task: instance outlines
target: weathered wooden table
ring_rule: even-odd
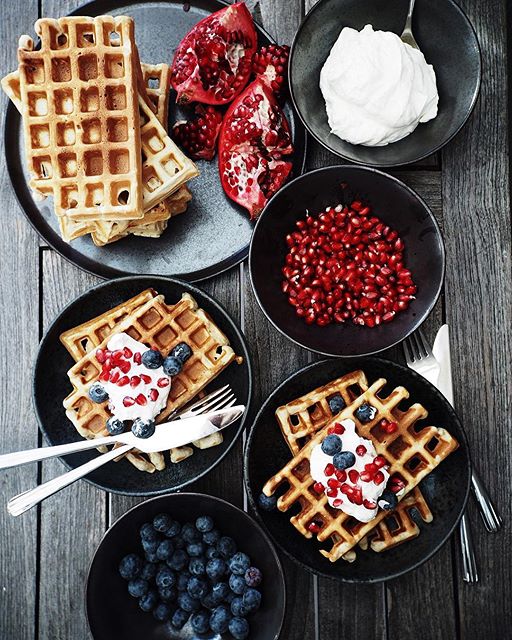
[[[451,540],[432,560],[413,573],[389,583],[372,586],[351,586],[313,577],[285,559],[289,603],[282,638],[287,640],[382,639],[512,639],[512,446],[510,400],[512,393],[512,319],[511,238],[507,104],[506,4],[504,0],[460,0],[478,34],[483,54],[483,82],[478,104],[467,126],[441,153],[417,165],[393,172],[419,193],[433,209],[443,229],[448,254],[445,293],[425,327],[431,339],[444,319],[451,327],[455,402],[470,439],[474,460],[504,519],[504,528],[498,535],[487,534],[473,504],[469,510],[480,570],[480,583],[470,586],[461,580],[459,549]],[[104,493],[81,481],[16,520],[7,515],[4,505],[8,498],[64,471],[59,460],[3,472],[0,476],[0,640],[80,640],[90,637],[84,610],[84,584],[91,555],[107,527],[138,500]],[[0,337],[2,384],[0,451],[4,452],[41,445],[31,400],[32,366],[44,328],[67,303],[99,280],[72,266],[41,242],[18,208],[2,158],[0,190],[0,266],[1,270]],[[316,357],[292,345],[269,325],[256,305],[245,264],[199,285],[221,301],[240,323],[253,350],[256,372],[255,405],[287,375]],[[2,0],[0,7],[0,32],[3,45],[2,76],[16,67],[16,40],[21,33],[32,33],[33,22],[40,16],[58,17],[79,6],[76,0]],[[316,0],[262,0],[250,3],[258,20],[281,42],[290,42],[304,14]],[[240,441],[223,463],[191,488],[219,495],[241,506],[244,502],[242,471],[242,445]],[[308,169],[340,162],[312,142],[308,154]],[[384,355],[401,360],[399,348]],[[1,97],[1,107],[4,112],[8,99]]]

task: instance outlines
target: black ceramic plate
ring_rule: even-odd
[[[455,412],[444,396],[420,375],[393,362],[374,357],[353,360],[324,360],[305,367],[291,376],[274,391],[262,406],[251,429],[245,451],[245,479],[251,504],[273,539],[291,558],[310,571],[346,582],[376,582],[397,577],[417,567],[437,552],[453,531],[465,507],[470,487],[470,461],[466,436]],[[267,512],[257,509],[255,502],[265,482],[290,460],[290,452],[282,436],[274,415],[278,407],[331,380],[357,369],[363,369],[370,383],[383,376],[387,381],[384,393],[399,385],[405,386],[410,393],[411,402],[419,402],[429,411],[426,423],[444,428],[459,441],[459,448],[447,458],[419,484],[433,514],[433,521],[427,525],[417,518],[421,531],[418,537],[395,548],[381,553],[357,551],[357,560],[351,564],[342,560],[332,563],[319,553],[319,542],[302,537],[289,521],[291,514],[277,511]]]
[[[301,346],[325,355],[342,356],[366,355],[386,349],[401,341],[421,324],[431,311],[440,293],[444,277],[445,259],[443,242],[437,222],[425,202],[411,189],[397,179],[374,169],[346,165],[327,167],[302,175],[287,185],[270,200],[259,219],[253,234],[249,260],[251,280],[256,297],[267,318],[287,337]],[[405,261],[418,288],[417,299],[412,302],[408,310],[397,315],[392,321],[373,328],[364,327],[348,322],[342,325],[334,324],[323,327],[306,324],[302,318],[297,317],[294,310],[281,290],[282,274],[287,248],[285,236],[295,230],[295,221],[305,217],[307,211],[317,214],[326,207],[352,202],[355,197],[372,206],[372,212],[392,228],[398,231],[405,244]]]
[[[420,160],[437,151],[458,133],[470,115],[478,95],[481,77],[481,63],[479,45],[473,27],[461,9],[451,0],[417,0],[413,16],[413,33],[428,63],[432,64],[436,73],[439,98],[439,109],[437,117],[428,123],[420,124],[414,132],[402,140],[384,147],[368,147],[350,144],[330,133],[324,102],[319,86],[320,71],[342,28],[351,27],[360,30],[368,23],[376,29],[402,33],[410,0],[320,0],[305,18],[295,37],[290,56],[290,83],[293,102],[303,122],[312,135],[329,150],[345,159],[366,165],[385,167],[407,164]]]
[[[250,556],[263,573],[261,608],[254,615],[247,617],[251,627],[250,640],[277,640],[282,626],[285,609],[285,585],[282,567],[272,544],[260,526],[243,511],[223,500],[208,495],[189,493],[183,493],[158,497],[138,505],[126,513],[107,531],[100,544],[91,563],[87,584],[86,603],[89,624],[94,640],[203,640],[218,640],[232,638],[229,633],[221,636],[212,633],[196,636],[189,623],[180,631],[173,630],[169,624],[158,623],[151,615],[140,610],[135,599],[128,594],[125,581],[118,575],[118,566],[121,558],[140,549],[139,529],[142,524],[151,520],[156,515],[163,512],[168,513],[181,522],[192,521],[204,514],[212,516],[221,532],[232,537],[237,543],[240,549]]]
[[[243,364],[232,363],[207,387],[206,391],[212,391],[226,384],[230,384],[239,402],[247,406],[247,411],[241,420],[224,431],[224,442],[218,446],[203,450],[196,450],[192,456],[178,465],[168,462],[165,470],[151,474],[136,470],[127,460],[105,465],[88,475],[85,479],[100,488],[115,493],[149,496],[180,489],[208,472],[222,460],[242,431],[248,414],[252,390],[252,374],[250,358],[245,339],[224,308],[204,292],[189,284],[165,277],[149,276],[140,276],[114,280],[98,285],[77,298],[64,309],[48,329],[40,345],[34,369],[33,398],[40,429],[51,446],[80,440],[80,436],[66,416],[61,402],[73,390],[66,373],[74,361],[58,339],[61,333],[116,306],[144,290],[151,287],[163,295],[168,303],[176,303],[184,292],[189,292],[227,336],[236,354],[242,356]],[[93,450],[61,458],[68,468],[74,468],[97,456],[97,452]]]
[[[105,247],[96,248],[88,235],[68,244],[60,237],[52,199],[41,202],[35,201],[29,189],[20,117],[14,105],[8,104],[5,123],[5,151],[8,170],[19,203],[31,223],[45,241],[67,259],[81,268],[102,277],[108,278],[131,274],[151,274],[175,276],[190,281],[198,281],[215,275],[246,259],[253,226],[246,211],[225,196],[219,180],[217,158],[210,162],[197,161],[201,176],[190,182],[194,197],[185,215],[177,216],[170,221],[167,231],[158,239],[131,236]],[[124,14],[135,18],[137,43],[142,61],[150,63],[171,62],[178,44],[191,27],[208,14],[224,7],[226,3],[216,0],[137,2],[106,0],[98,0],[87,4],[74,11],[74,15]],[[288,102],[284,110],[290,124],[295,150],[292,158],[294,176],[302,172],[305,159],[306,135],[301,123]],[[174,91],[170,96],[169,124],[189,116],[176,108]],[[260,45],[272,42],[270,36],[256,24]]]

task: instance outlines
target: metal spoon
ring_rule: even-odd
[[[405,24],[404,29],[400,37],[403,42],[420,51],[420,49],[413,35],[412,30],[412,18],[415,2],[415,0],[410,0],[408,12]]]

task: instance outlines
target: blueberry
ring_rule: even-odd
[[[182,342],[177,345],[171,350],[170,355],[178,359],[182,364],[192,355],[192,351],[188,344],[184,342]]]
[[[189,544],[194,542],[198,542],[201,540],[201,536],[193,524],[188,522],[183,525],[181,533],[182,537],[185,542]]]
[[[328,401],[329,408],[333,415],[335,415],[341,411],[347,406],[344,400],[340,394],[335,396],[331,397]]]
[[[242,597],[238,596],[232,600],[230,607],[233,615],[239,617],[239,616],[243,617],[248,614],[247,609],[243,603]]]
[[[341,451],[342,447],[342,442],[338,435],[330,434],[325,437],[322,442],[321,447],[322,452],[328,455],[333,456]]]
[[[245,553],[239,552],[232,556],[229,562],[229,569],[233,574],[238,575],[244,575],[247,570],[250,566],[250,559]]]
[[[242,599],[244,605],[248,610],[251,613],[255,612],[260,606],[261,602],[261,594],[257,589],[249,588],[244,594]]]
[[[171,619],[171,625],[176,629],[182,629],[187,622],[191,614],[187,612],[180,608],[178,608],[174,613]]]
[[[229,579],[229,587],[235,594],[240,595],[244,593],[248,589],[244,578],[236,574],[232,574]]]
[[[230,588],[226,582],[219,582],[213,585],[212,592],[212,596],[217,603],[218,604],[225,600],[230,592]]]
[[[205,548],[202,542],[195,542],[187,545],[186,550],[187,552],[190,557],[199,557],[204,555],[205,549]]]
[[[210,546],[206,548],[206,558],[209,560],[215,558],[220,558],[220,554],[217,549],[216,547]]]
[[[179,591],[183,591],[187,589],[189,579],[191,578],[190,574],[187,572],[182,572],[178,574],[177,587]]]
[[[151,369],[156,369],[162,365],[163,359],[162,354],[158,351],[154,349],[149,349],[142,354],[142,363],[146,368]]]
[[[142,546],[146,554],[147,553],[154,554],[157,558],[156,553],[158,547],[160,543],[159,539],[155,540],[151,540],[143,539],[142,542]]]
[[[277,497],[273,495],[274,496],[267,496],[263,493],[261,493],[258,498],[258,505],[262,510],[267,511],[273,511],[276,507],[277,501]]]
[[[107,430],[110,435],[118,435],[125,432],[126,427],[125,423],[121,420],[114,417],[112,417],[107,420],[106,425]]]
[[[173,587],[176,583],[176,577],[174,573],[171,569],[166,566],[160,568],[157,574],[155,580],[158,588],[164,588]]]
[[[224,633],[228,630],[229,622],[231,618],[230,612],[226,606],[222,605],[214,609],[210,617],[210,627],[213,632],[221,634]]]
[[[143,567],[140,573],[139,577],[140,577],[145,580],[150,580],[155,577],[157,570],[157,568],[155,564],[148,562],[146,562]]]
[[[96,403],[101,403],[107,400],[109,396],[104,387],[100,382],[94,382],[89,389],[88,394],[91,400]]]
[[[178,596],[177,600],[179,607],[186,611],[190,613],[199,610],[201,606],[199,599],[194,598],[190,596],[187,592],[181,592]]]
[[[214,520],[209,516],[201,516],[196,519],[196,527],[198,531],[202,533],[206,533],[212,531],[214,526]]]
[[[257,587],[262,581],[263,576],[261,571],[256,567],[250,567],[245,573],[244,577],[247,585],[250,587]]]
[[[155,516],[153,520],[153,526],[155,530],[161,533],[165,534],[169,527],[172,525],[173,521],[171,517],[167,514],[162,513]]]
[[[333,458],[334,467],[340,470],[343,470],[353,466],[355,463],[355,456],[352,452],[348,451],[342,451],[336,454]]]
[[[157,563],[159,562],[159,559],[155,552],[146,552],[145,555],[147,562],[156,564]]]
[[[158,603],[158,599],[157,594],[154,590],[150,590],[143,596],[139,600],[139,606],[143,611],[148,612],[152,611]]]
[[[143,596],[148,592],[149,586],[148,582],[145,580],[140,578],[136,578],[128,582],[128,590],[131,596],[139,598]]]
[[[371,405],[367,403],[363,403],[357,409],[354,415],[360,422],[364,424],[368,423],[375,418],[377,413],[377,409]]]
[[[230,620],[229,625],[229,631],[235,640],[245,640],[248,638],[250,629],[249,625],[246,619],[242,617],[235,617]]]
[[[139,438],[145,439],[150,437],[154,434],[155,430],[155,421],[151,419],[146,421],[140,418],[136,418],[132,424],[131,431],[133,435]]]
[[[153,615],[157,620],[161,622],[165,622],[169,620],[172,612],[171,608],[168,604],[161,602],[157,606],[153,611]]]
[[[153,527],[151,523],[144,523],[140,529],[140,536],[142,540],[154,541],[161,540],[158,534]]]
[[[216,529],[212,529],[212,530],[205,532],[202,537],[203,538],[203,542],[208,545],[216,545],[220,537],[220,533]]]
[[[166,602],[173,602],[177,597],[177,590],[172,587],[163,587],[158,590],[158,594],[161,601]]]
[[[221,559],[217,558],[213,558],[207,562],[206,567],[206,573],[211,580],[215,583],[225,574],[227,573],[228,567],[225,561]]]
[[[222,600],[218,601],[217,600],[213,595],[211,592],[207,594],[201,599],[201,603],[204,608],[211,610],[215,608],[217,606],[222,602]]]
[[[209,614],[205,611],[200,611],[191,615],[191,623],[192,629],[195,633],[202,634],[209,632]]]
[[[204,597],[208,592],[208,585],[207,581],[201,578],[196,576],[192,576],[189,580],[187,586],[187,591],[189,595],[193,598],[200,599]]]
[[[174,549],[172,541],[168,539],[166,539],[159,544],[156,552],[159,559],[164,561],[169,559],[173,554]]]
[[[131,580],[137,577],[140,573],[143,567],[143,563],[141,559],[138,555],[134,554],[129,554],[122,559],[119,565],[119,572],[122,578],[126,580]]]
[[[232,602],[237,596],[231,589],[224,600],[227,605],[231,605]]]
[[[188,568],[189,571],[192,575],[201,576],[206,574],[206,566],[205,561],[201,558],[192,558],[189,563]]]
[[[385,489],[382,494],[378,500],[378,506],[385,510],[390,510],[396,507],[398,503],[398,499],[396,495],[391,491],[389,489]]]
[[[223,558],[228,559],[235,554],[237,550],[235,542],[232,538],[227,536],[222,536],[218,543],[217,548]]]
[[[181,531],[181,525],[180,523],[176,521],[172,521],[172,522],[165,532],[166,537],[170,538],[178,536],[178,535]]]
[[[175,376],[179,374],[182,368],[182,363],[176,358],[172,356],[169,356],[164,359],[163,364],[163,370],[166,375],[171,376]]]
[[[168,566],[172,569],[179,571],[183,570],[187,564],[188,560],[188,557],[185,551],[181,549],[175,551],[167,562]]]

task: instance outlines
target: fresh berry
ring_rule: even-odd
[[[137,375],[130,377],[130,386],[133,388],[137,387],[140,383],[141,381],[141,377]]]
[[[192,598],[199,599],[203,598],[208,592],[208,582],[204,579],[196,576],[192,576],[189,580],[187,586],[187,592]]]
[[[175,356],[169,356],[164,359],[163,364],[163,369],[165,374],[169,376],[175,376],[179,374],[182,368],[182,364]]]
[[[232,601],[230,606],[231,612],[233,616],[241,616],[241,617],[245,616],[249,613],[246,608],[244,604],[241,596],[236,596]]]
[[[252,70],[255,75],[261,77],[268,85],[272,91],[281,97],[287,82],[287,76],[288,62],[290,47],[286,45],[269,44],[264,46],[254,54],[252,64]]]
[[[118,380],[117,385],[117,386],[121,386],[120,387],[128,385],[130,380],[128,376],[123,376]]]
[[[105,363],[107,355],[106,350],[102,349],[97,349],[95,355],[98,362],[98,363],[103,364]]]
[[[134,405],[136,400],[129,396],[127,396],[123,398],[123,404],[125,407],[129,407]]]
[[[160,539],[157,531],[153,527],[152,523],[146,523],[141,526],[140,531],[140,536],[142,540],[153,541],[159,541]]]
[[[341,451],[342,447],[342,442],[340,438],[336,434],[332,434],[326,436],[323,440],[321,446],[321,450],[327,455],[333,456]]]
[[[333,459],[333,463],[336,468],[342,470],[347,469],[355,464],[355,457],[353,453],[348,451],[342,451],[336,454]]]
[[[250,629],[249,625],[246,619],[242,617],[235,617],[230,620],[228,628],[231,635],[233,636],[234,640],[245,640],[249,637]]]
[[[378,505],[374,502],[368,499],[364,499],[363,502],[363,506],[367,509],[374,510],[377,506]]]
[[[314,521],[313,521],[308,524],[307,528],[310,532],[314,533],[318,533],[320,531],[322,524],[318,522]]]
[[[183,592],[178,595],[177,600],[179,607],[186,611],[190,613],[199,610],[201,606],[199,599],[194,598],[189,595],[188,592]]]
[[[155,421],[151,420],[145,421],[140,418],[136,418],[133,423],[131,430],[134,436],[144,439],[151,437],[155,431]]]
[[[385,478],[382,472],[381,471],[377,471],[379,472],[375,473],[373,480],[376,485],[381,485]]]
[[[210,615],[205,611],[203,610],[193,614],[190,619],[191,623],[192,630],[196,633],[201,634],[206,634],[209,630],[209,621]]]
[[[107,430],[110,435],[118,435],[124,432],[126,427],[125,423],[121,420],[115,417],[112,417],[107,420],[106,425]]]
[[[332,397],[328,401],[329,407],[333,415],[335,415],[341,411],[347,406],[344,400],[341,395],[337,395]]]
[[[153,611],[153,617],[160,622],[164,622],[168,621],[171,617],[172,612],[171,607],[167,604],[161,601],[156,607]]]
[[[136,396],[135,401],[138,405],[143,406],[145,406],[147,403],[147,399],[145,395],[141,393]]]
[[[335,469],[335,475],[337,479],[341,482],[345,482],[347,475],[346,471],[342,469]]]
[[[221,555],[218,550],[216,546],[208,546],[206,552],[206,557],[208,560],[216,558],[221,558]],[[218,539],[212,544],[216,545]]]
[[[167,562],[168,566],[172,569],[179,571],[183,570],[187,565],[189,560],[187,555],[185,551],[180,549],[176,549],[170,559]]]
[[[267,496],[263,493],[261,493],[258,498],[258,506],[265,511],[273,511],[276,507],[277,501],[277,497],[273,495],[271,496]]]
[[[398,424],[397,423],[393,421],[391,422],[386,419],[382,419],[380,423],[380,426],[382,430],[386,433],[391,434],[395,432],[398,428]]]
[[[250,559],[245,553],[239,552],[233,555],[229,561],[229,569],[232,574],[239,575],[244,575],[247,570],[250,566]]]
[[[149,589],[149,585],[147,581],[140,578],[136,578],[128,582],[128,591],[131,596],[139,598],[145,595]]]
[[[204,533],[210,532],[214,528],[214,523],[213,519],[209,516],[199,516],[196,521],[196,527],[199,532]]]
[[[322,494],[323,493],[325,489],[324,485],[320,482],[315,482],[314,486],[313,487],[314,491],[318,494]]]
[[[389,489],[385,489],[380,497],[378,501],[378,506],[385,510],[389,510],[393,509],[397,506],[398,502],[398,498],[396,496],[394,492]]]
[[[171,350],[170,355],[178,359],[182,364],[186,362],[192,355],[192,351],[188,344],[184,342],[182,342],[177,345]]]
[[[366,424],[372,421],[375,417],[377,413],[377,409],[368,403],[364,403],[358,407],[355,412],[355,416],[362,424]]]
[[[168,386],[169,386],[170,382],[169,378],[161,378],[157,380],[157,386],[160,388],[164,388]]]
[[[155,530],[162,533],[165,533],[173,523],[172,518],[167,514],[162,513],[155,516],[152,523]]]
[[[178,630],[182,629],[190,618],[190,613],[185,611],[179,607],[174,613],[171,619],[171,624],[173,628]]]
[[[261,593],[257,590],[249,587],[243,596],[243,603],[247,608],[250,613],[254,612],[260,607],[261,601]]]
[[[155,564],[148,562],[146,562],[143,567],[139,575],[139,577],[143,579],[148,581],[152,580],[155,576],[157,571],[157,568]]]
[[[349,480],[354,484],[356,484],[357,483],[359,478],[359,474],[357,470],[355,469],[350,469],[348,473]]]
[[[256,567],[249,567],[245,573],[245,578],[246,584],[250,587],[257,587],[262,582],[263,576],[261,571]]]
[[[212,589],[212,596],[219,604],[229,596],[230,590],[229,585],[225,582],[219,582],[214,585]]]
[[[189,543],[186,548],[186,551],[190,557],[199,557],[203,555],[205,551],[204,543],[200,542],[192,542],[194,543]]]
[[[133,358],[133,359],[135,363],[140,365],[142,361],[142,354],[139,352],[135,352]]]
[[[158,598],[157,594],[154,590],[150,590],[144,595],[139,599],[139,606],[143,611],[147,612],[151,612],[156,606],[158,602]]]
[[[228,608],[223,605],[221,605],[214,609],[210,617],[210,627],[213,632],[220,634],[227,632],[230,620],[232,616]]]
[[[122,559],[119,566],[119,572],[122,578],[126,580],[132,580],[136,578],[141,572],[143,567],[143,563],[141,559],[138,555],[134,554],[129,554]]]
[[[170,559],[174,552],[174,548],[173,544],[170,539],[165,539],[159,544],[156,552],[159,559],[163,561]]]
[[[221,127],[223,115],[220,110],[212,106],[205,106],[201,104],[197,104],[195,108],[195,117],[187,121],[180,121],[176,122],[172,129],[172,137],[177,144],[182,147],[188,156],[192,159],[199,159],[212,160],[215,154],[217,137]]]
[[[214,529],[210,530],[212,531],[208,531],[203,534],[203,542],[208,545],[213,545],[217,544],[219,539],[220,539],[220,534],[218,530]]]
[[[373,463],[378,467],[376,468],[381,468],[385,466],[387,463],[386,459],[383,456],[379,455],[375,457]]]
[[[355,450],[357,455],[362,457],[363,456],[367,453],[367,450],[365,446],[363,445],[358,445]]]
[[[219,581],[223,575],[225,575],[228,571],[228,566],[225,561],[219,558],[213,558],[208,561],[206,565],[206,573],[211,580],[215,583]]]
[[[206,565],[205,561],[201,558],[192,558],[189,563],[188,567],[189,571],[192,575],[201,576],[206,574]]]
[[[147,553],[156,554],[156,551],[160,542],[160,539],[152,540],[147,539],[143,539],[142,542],[142,546],[146,554]]]
[[[191,577],[189,573],[187,572],[181,572],[178,574],[177,587],[178,591],[183,591],[187,590],[188,583]]]
[[[170,568],[166,566],[162,566],[156,575],[155,581],[158,588],[166,588],[175,586],[176,582],[176,577],[174,572]]]
[[[182,530],[182,536],[185,542],[188,543],[198,542],[201,540],[201,536],[196,528],[193,523],[188,522],[183,525]]]
[[[144,366],[149,369],[155,369],[159,368],[162,364],[163,360],[162,354],[158,351],[154,349],[150,349],[146,351],[142,354],[141,362]]]
[[[96,403],[101,403],[106,401],[109,397],[103,385],[97,382],[94,382],[89,389],[88,394],[91,400]]]
[[[334,474],[335,472],[335,468],[333,464],[332,463],[328,463],[325,468],[324,471],[324,472],[326,476],[330,476]]]
[[[236,553],[237,549],[236,544],[232,538],[228,536],[221,537],[217,546],[218,550],[223,558],[227,560]]]
[[[240,595],[246,591],[247,587],[245,580],[241,575],[231,574],[229,581],[229,587],[235,594]]]
[[[172,602],[176,600],[177,596],[177,589],[170,587],[163,587],[158,590],[158,594],[161,601],[166,602]]]

